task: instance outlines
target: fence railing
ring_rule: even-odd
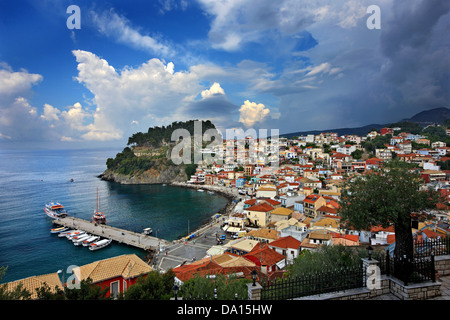
[[[445,238],[431,239],[426,239],[422,241],[414,241],[414,255],[422,257],[430,256],[432,252],[435,256],[446,255],[450,255],[450,236]]]
[[[364,271],[362,265],[360,267],[350,268],[342,268],[309,274],[304,274],[293,277],[277,279],[273,281],[267,281],[262,284],[261,299],[266,300],[281,300],[290,299],[307,296],[327,293],[347,290],[356,288],[360,288],[364,286]]]
[[[436,275],[434,254],[432,253],[428,256],[416,256],[412,258],[400,257],[391,257],[388,252],[386,256],[380,264],[381,273],[391,276],[390,275],[402,281],[406,285],[413,283],[419,283],[427,281],[436,282]]]

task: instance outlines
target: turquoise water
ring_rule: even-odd
[[[101,250],[93,252],[84,247],[77,247],[67,240],[49,232],[52,227],[52,220],[46,216],[43,210],[44,204],[50,201],[57,201],[64,205],[70,215],[89,220],[96,207],[96,199],[97,187],[100,198],[100,208],[105,214],[109,225],[138,232],[149,226],[153,229],[153,235],[170,241],[182,237],[202,224],[227,203],[227,199],[221,196],[197,192],[191,189],[159,185],[124,185],[100,180],[97,176],[105,170],[107,157],[114,157],[118,150],[10,151],[0,150],[0,266],[9,266],[2,283],[41,274],[54,272],[72,265],[81,265],[122,254],[133,253],[144,259],[145,251],[115,243]]]

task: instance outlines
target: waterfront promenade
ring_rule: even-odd
[[[109,239],[145,250],[151,250],[149,249],[159,250],[160,246],[166,246],[170,243],[165,240],[154,237],[110,226],[109,225],[95,224],[89,221],[73,217],[66,217],[53,220],[54,224],[68,227],[72,229],[77,229],[105,238],[109,238]]]

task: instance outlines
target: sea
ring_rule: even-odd
[[[133,253],[144,259],[146,254],[143,250],[115,242],[101,250],[91,251],[86,247],[74,245],[66,239],[50,233],[53,226],[52,219],[46,216],[43,209],[45,204],[51,201],[60,202],[67,210],[70,216],[90,220],[97,207],[97,191],[101,210],[106,216],[108,225],[141,233],[144,228],[151,227],[153,231],[153,236],[171,241],[187,235],[206,222],[227,204],[228,200],[220,195],[197,192],[193,189],[164,185],[125,185],[101,180],[98,176],[106,169],[106,159],[114,156],[121,150],[109,149],[87,149],[85,150],[0,150],[0,266],[8,267],[0,284],[37,275],[69,270],[71,266],[79,266],[103,259],[125,254]]]

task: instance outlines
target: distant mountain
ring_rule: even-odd
[[[443,108],[437,108],[429,110],[421,111],[423,112],[418,113],[409,119],[405,119],[401,121],[415,122],[418,123],[422,125],[426,125],[434,123],[442,124],[444,120],[450,118],[450,109],[442,107]]]
[[[392,126],[393,123],[390,124],[372,124],[360,127],[350,128],[329,129],[325,130],[318,130],[304,131],[284,134],[280,134],[280,137],[290,138],[294,136],[299,136],[311,134],[317,135],[323,132],[336,132],[338,136],[347,135],[357,135],[362,136],[368,134],[373,128],[378,130],[384,127]],[[414,115],[413,117],[399,121],[400,122],[414,122],[419,124],[423,126],[434,123],[442,124],[444,120],[450,118],[450,109],[443,107],[423,111]]]

